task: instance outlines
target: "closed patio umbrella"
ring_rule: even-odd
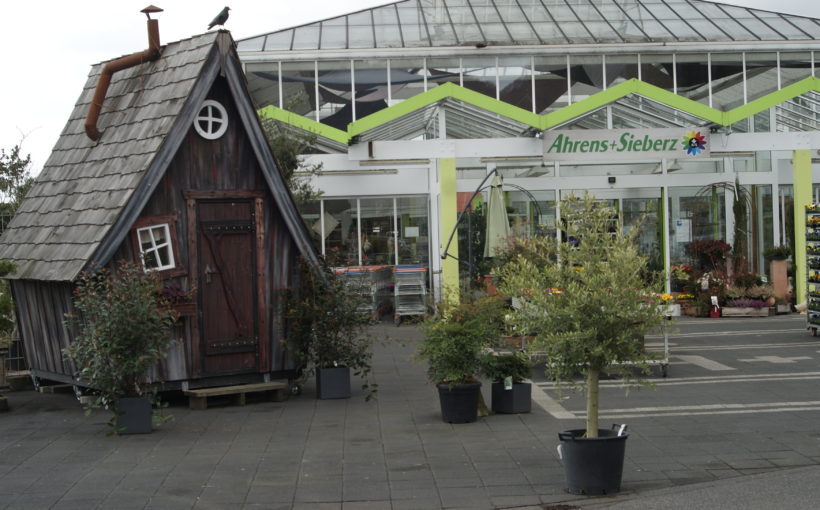
[[[493,179],[490,189],[488,205],[486,217],[486,231],[484,257],[496,257],[505,243],[505,239],[511,234],[502,187],[503,184],[500,176],[496,175]]]

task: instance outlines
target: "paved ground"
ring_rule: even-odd
[[[692,319],[680,321],[677,334],[672,337],[669,378],[655,377],[656,389],[624,392],[615,379],[604,383],[602,409],[605,422],[630,424],[622,493],[615,497],[585,498],[565,494],[563,471],[555,449],[558,431],[583,426],[583,402],[575,395],[563,401],[543,376],[534,376],[536,404],[529,415],[491,415],[473,424],[451,425],[441,422],[435,388],[425,381],[423,365],[410,360],[419,332],[410,326],[378,328],[391,339],[377,348],[375,359],[378,399],[366,403],[360,394],[349,400],[316,401],[311,383],[302,395],[283,403],[259,402],[242,407],[224,406],[196,412],[179,405],[170,409],[176,420],[145,436],[106,437],[108,415],[100,410],[86,417],[72,395],[6,392],[12,411],[0,414],[0,509],[176,508],[308,508],[312,509],[559,508],[561,504],[587,508],[817,508],[813,497],[820,482],[820,399],[816,388],[820,375],[820,341],[805,330],[804,316],[794,315],[759,319]]]

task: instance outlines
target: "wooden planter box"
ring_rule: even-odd
[[[772,315],[774,315],[772,307],[755,308],[753,307],[722,307],[722,317],[766,317]]]

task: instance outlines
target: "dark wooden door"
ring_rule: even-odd
[[[260,350],[257,298],[255,219],[254,203],[252,199],[221,200],[201,200],[197,201],[198,265],[198,278],[200,305],[200,318],[202,369],[203,375],[213,375],[257,371],[259,364]]]

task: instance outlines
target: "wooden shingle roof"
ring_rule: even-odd
[[[92,263],[107,263],[166,169],[203,98],[218,72],[226,73],[239,105],[243,122],[251,135],[261,139],[252,141],[276,201],[301,250],[315,261],[315,253],[267,147],[247,92],[230,33],[219,30],[168,44],[162,48],[160,59],[114,73],[97,125],[103,136],[95,143],[85,135],[84,123],[95,88],[105,62],[93,66],[81,95],[52,153],[28,195],[0,238],[0,258],[14,262],[18,270],[9,278],[54,281],[72,281]]]

